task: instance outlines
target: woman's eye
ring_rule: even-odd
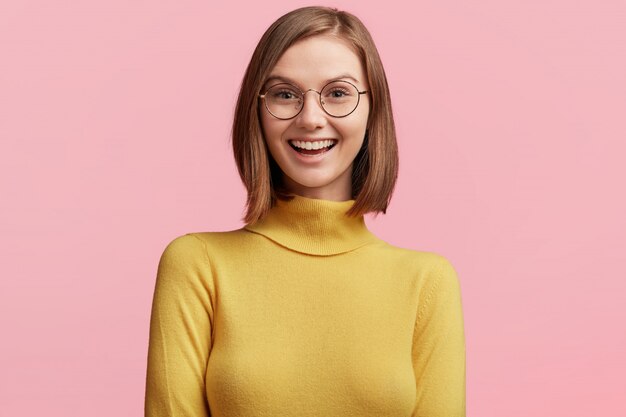
[[[298,98],[297,94],[292,91],[288,90],[283,90],[273,93],[273,97],[274,97],[279,100],[293,100]]]
[[[334,89],[330,91],[329,90],[328,96],[332,98],[342,98],[349,95],[349,91],[342,89]]]

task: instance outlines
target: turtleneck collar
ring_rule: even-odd
[[[244,229],[263,235],[281,245],[295,251],[313,255],[332,255],[350,251],[378,239],[367,229],[363,216],[351,217],[344,215],[356,200],[338,201],[315,199],[295,195],[293,199],[288,201],[278,199],[275,205],[263,219],[252,224],[245,226]]]

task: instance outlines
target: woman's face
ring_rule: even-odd
[[[270,153],[282,171],[284,185],[289,192],[306,197],[339,201],[351,199],[351,177],[353,162],[363,143],[369,114],[369,94],[360,94],[358,107],[348,116],[341,118],[331,117],[321,108],[319,94],[308,89],[319,91],[332,80],[348,81],[357,87],[358,91],[369,90],[365,72],[358,57],[346,41],[327,35],[321,35],[302,40],[287,49],[271,72],[262,90],[264,92],[270,87],[283,82],[292,84],[305,93],[303,107],[297,117],[287,120],[280,120],[270,114],[265,105],[261,102],[261,124]],[[295,149],[303,146],[312,148],[333,143],[331,148],[312,156],[314,150],[299,152]],[[290,97],[289,93],[280,93],[282,99]],[[331,91],[336,96],[344,93]]]

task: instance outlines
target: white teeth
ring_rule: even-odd
[[[330,146],[337,141],[333,140],[311,141],[297,141],[291,140],[290,143],[295,146],[299,148],[310,150],[315,150]]]

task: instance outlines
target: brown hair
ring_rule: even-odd
[[[351,44],[359,57],[367,75],[369,86],[370,110],[364,142],[353,163],[352,180],[352,197],[356,201],[346,215],[357,216],[370,212],[385,213],[395,186],[398,170],[398,152],[389,91],[384,69],[371,35],[359,19],[349,13],[326,7],[304,7],[285,14],[272,24],[263,35],[254,52],[243,79],[236,106],[232,131],[234,156],[240,176],[247,190],[247,211],[243,220],[248,224],[263,218],[278,198],[290,199],[289,194],[282,187],[282,172],[271,155],[264,140],[260,120],[258,96],[266,79],[281,56],[288,48],[298,41],[315,35],[330,34],[346,40]]]

